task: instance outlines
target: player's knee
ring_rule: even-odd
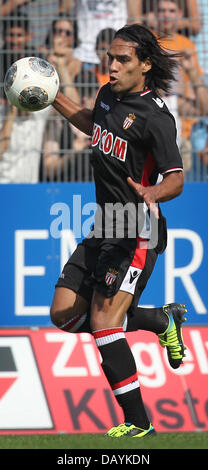
[[[55,308],[56,307],[51,306],[50,313],[51,322],[58,328],[64,330],[67,325],[68,327],[68,322],[70,318],[70,316],[65,314],[67,313],[60,310]],[[69,331],[68,328],[67,331]]]
[[[65,331],[72,332],[76,332],[85,319],[85,315],[88,309],[88,303],[85,299],[66,289],[57,289],[55,293],[51,307],[50,312],[50,317],[53,324],[57,327]]]
[[[71,297],[69,291],[61,288],[57,289],[56,288],[50,311],[50,317],[53,324],[57,327],[62,329],[65,324],[70,320],[70,318],[76,315],[76,303],[73,294]]]
[[[62,324],[64,323],[63,316],[63,311],[62,313],[59,309],[52,305],[50,309],[50,317],[51,321],[56,327],[61,328]]]
[[[50,310],[50,317],[53,324],[57,327],[63,331],[66,331],[72,333],[78,332],[80,327],[81,327],[86,319],[88,313],[84,313],[78,314],[72,308],[67,311],[61,311],[57,309],[52,306]]]

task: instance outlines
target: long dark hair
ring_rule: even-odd
[[[170,90],[172,81],[176,79],[176,70],[178,66],[177,58],[182,56],[178,53],[171,53],[160,46],[159,39],[147,28],[139,24],[131,24],[123,27],[116,32],[115,38],[120,38],[125,41],[137,43],[139,47],[136,47],[136,53],[140,61],[143,61],[148,58],[151,62],[152,66],[151,70],[146,73],[145,82],[145,87],[159,93],[161,89],[166,93]]]

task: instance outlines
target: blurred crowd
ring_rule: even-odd
[[[60,77],[60,87],[68,97],[84,106],[92,108],[99,88],[108,82],[108,66],[106,53],[117,29],[128,23],[141,23],[149,27],[160,39],[161,45],[167,49],[180,52],[179,67],[176,72],[176,79],[169,94],[162,97],[175,117],[177,132],[177,138],[183,161],[185,181],[208,181],[208,0],[0,0],[0,179],[0,183],[21,183],[83,181],[92,181],[93,177],[90,166],[90,141],[88,137],[74,128],[54,110],[52,106],[38,112],[30,113],[19,111],[8,103],[5,96],[3,86],[4,77],[9,66],[17,59],[27,56],[38,56],[46,59],[54,65]]]

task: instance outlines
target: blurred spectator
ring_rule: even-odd
[[[196,46],[199,62],[201,67],[203,71],[207,76],[208,78],[208,1],[206,0],[198,0],[198,5],[200,14],[201,24],[201,28],[199,34],[196,36],[192,36],[191,38],[194,42]]]
[[[186,176],[186,181],[203,181],[208,182],[208,117],[201,117],[192,127],[191,133],[191,137],[190,137],[192,145],[192,166]],[[208,77],[204,75],[204,80],[208,86]]]
[[[2,2],[0,1],[0,16],[6,16],[11,17],[12,15],[20,17],[27,15],[30,20],[30,32],[33,34],[32,43],[35,48],[38,48],[44,44],[46,38],[47,32],[50,27],[52,22],[59,14],[59,6],[60,0],[3,0]]]
[[[90,138],[80,131],[69,124],[67,120],[60,120],[57,113],[48,123],[43,144],[41,165],[40,174],[40,181],[92,181],[92,172],[90,164]],[[77,78],[77,84],[79,85],[80,97],[83,107],[93,108],[94,103],[99,84],[93,71],[83,71]]]
[[[198,0],[178,0],[178,4],[179,8],[183,10],[183,17],[179,19],[177,26],[177,29],[180,33],[190,37],[191,35],[195,36],[199,33],[201,29],[202,23],[200,16],[200,13],[198,5]]]
[[[22,57],[27,56],[34,55],[34,49],[31,45],[32,35],[29,28],[29,21],[26,15],[19,18],[13,18],[8,21],[4,23],[3,28],[4,42],[3,47],[0,54],[0,71],[1,93],[0,98],[5,97],[3,89],[3,84],[5,75],[7,71],[11,64]]]
[[[193,149],[192,156],[192,166],[190,170],[186,176],[186,181],[201,181],[208,182],[208,118],[201,119],[193,125],[191,133],[192,151]]]
[[[102,86],[108,82],[109,80],[108,61],[107,50],[109,49],[110,45],[111,44],[115,34],[115,30],[111,28],[107,28],[102,30],[98,33],[96,40],[96,52],[99,60],[99,64],[96,64],[95,69],[97,80],[100,86]]]
[[[175,118],[178,132],[178,140],[184,164],[184,169],[187,180],[207,180],[208,165],[207,152],[207,119],[201,117],[197,122],[197,116],[202,116],[207,114],[207,90],[205,86],[208,82],[208,50],[207,46],[208,42],[208,5],[207,0],[168,0],[164,2],[157,0],[151,0],[147,1],[141,0],[137,2],[137,14],[147,26],[151,27],[156,32],[163,37],[165,35],[168,39],[161,40],[162,45],[169,49],[178,50],[182,52],[181,63],[182,67],[178,80],[178,86],[173,86],[172,95],[164,97],[167,105]],[[184,36],[189,36],[192,40],[191,42]]]
[[[193,167],[187,175],[187,180],[193,181],[204,181],[208,182],[208,120],[207,116],[202,117],[193,125],[191,133],[191,139],[193,151],[192,157],[193,161]],[[197,36],[193,36],[192,39],[196,46],[199,62],[204,74],[203,78],[208,88],[208,4],[207,0],[198,0],[198,4],[200,12],[201,21],[202,25],[200,32]]]
[[[19,12],[20,16],[26,14],[30,19],[30,30],[33,34],[33,38],[32,42],[34,47],[38,48],[45,43],[46,36],[54,18],[58,17],[59,13],[59,0],[30,0],[19,8]]]
[[[54,65],[59,75],[61,84],[66,86],[68,90],[65,89],[65,93],[69,91],[71,99],[77,101],[78,99],[78,95],[74,95],[74,88],[71,86],[81,69],[82,64],[80,60],[74,57],[73,51],[73,47],[76,42],[76,35],[74,31],[74,24],[68,18],[64,17],[59,17],[54,20],[46,38],[46,43],[45,47],[41,47],[40,50],[47,60]],[[73,90],[69,90],[70,86]]]
[[[84,83],[75,83],[76,77],[79,76],[82,64],[78,59],[73,56],[73,46],[76,41],[76,34],[74,34],[74,23],[68,18],[61,15],[53,21],[51,28],[46,38],[46,47],[41,49],[42,54],[44,52],[45,58],[54,65],[59,75],[60,81],[60,87],[69,98],[76,102],[81,102],[81,93],[80,87]],[[70,159],[73,160],[73,134],[72,129],[69,123],[60,117],[60,115],[52,108],[50,115],[48,119],[46,129],[42,151],[40,170],[40,181],[67,181],[70,173],[70,179],[73,177],[69,164]],[[70,156],[69,156],[69,149],[71,149]]]
[[[181,52],[181,65],[177,82],[174,86],[172,94],[178,98],[178,111],[181,122],[181,145],[180,149],[184,163],[185,172],[189,170],[191,163],[191,154],[192,152],[190,136],[192,127],[198,116],[203,115],[208,113],[208,91],[202,77],[203,73],[201,69],[198,61],[196,49],[194,43],[188,38],[177,32],[177,20],[183,17],[183,10],[179,8],[177,0],[158,0],[158,28],[159,34],[164,33],[165,38],[160,40],[161,45],[168,50]]]
[[[10,16],[12,12],[13,14],[14,9],[18,8],[18,7],[31,1],[32,0],[1,0],[0,3],[0,14],[2,17],[6,16]]]
[[[8,21],[7,20],[6,17],[17,16],[20,14],[20,7],[25,4],[27,4],[32,1],[30,0],[0,0],[0,18],[4,20],[0,22],[0,48],[2,48],[4,40],[3,29],[4,22]]]
[[[1,0],[0,3],[0,14],[2,17],[9,16],[22,5],[27,4],[34,0]]]
[[[75,0],[60,0],[60,11],[63,13],[68,13],[74,5],[74,11],[78,26],[78,38],[79,44],[75,51],[75,56],[81,60],[85,65],[86,68],[91,68],[94,64],[98,64],[99,62],[96,52],[96,38],[101,29],[110,28],[118,29],[126,24],[128,20],[128,17],[132,17],[132,11],[135,11],[132,7],[133,3],[132,0]]]
[[[42,111],[32,113],[28,113],[18,110],[9,104],[4,97],[1,99],[0,108],[0,183],[36,183],[38,179],[40,155],[46,118],[50,108]],[[28,19],[24,17],[24,21],[19,19],[10,21],[5,27],[4,62],[3,75],[7,68],[16,60],[27,55],[31,55],[31,50],[29,46],[31,38],[31,33],[29,33],[29,28]]]
[[[36,183],[39,179],[39,169],[42,141],[48,109],[42,111],[31,113],[27,113],[22,111],[18,111],[15,107],[9,105],[1,104],[0,107],[0,183]]]
[[[198,6],[198,0],[176,0],[179,9],[183,11],[183,15],[178,17],[176,23],[176,30],[182,34],[188,36],[192,35],[196,35],[200,32],[202,23],[200,17],[200,12]],[[158,32],[158,0],[137,0],[137,16],[140,17],[145,24],[152,29]]]

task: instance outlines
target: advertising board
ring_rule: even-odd
[[[52,326],[50,321],[49,312],[55,284],[64,264],[77,245],[88,233],[93,222],[96,209],[94,189],[93,183],[45,183],[34,185],[0,185],[0,197],[4,202],[1,214],[2,220],[2,229],[0,233],[0,244],[2,251],[0,276],[1,294],[1,307],[0,326]],[[168,222],[168,245],[164,254],[159,256],[154,271],[140,300],[140,305],[158,306],[175,301],[186,304],[188,309],[187,322],[191,325],[208,325],[207,267],[208,269],[208,221],[204,211],[204,201],[208,200],[208,188],[207,184],[187,183],[181,196],[161,205]]]
[[[70,334],[49,328],[39,329],[0,329],[0,409],[1,421],[0,434],[17,433],[35,433],[39,432],[56,433],[105,433],[107,429],[122,422],[123,418],[121,409],[118,405],[102,372],[99,353],[92,336],[86,333],[78,334]],[[159,344],[156,335],[142,331],[127,334],[127,339],[134,355],[136,361],[139,381],[146,408],[150,418],[158,432],[199,431],[208,431],[208,396],[207,392],[208,372],[208,327],[185,327],[184,332],[184,339],[187,349],[183,365],[177,371],[170,368],[165,351]]]

